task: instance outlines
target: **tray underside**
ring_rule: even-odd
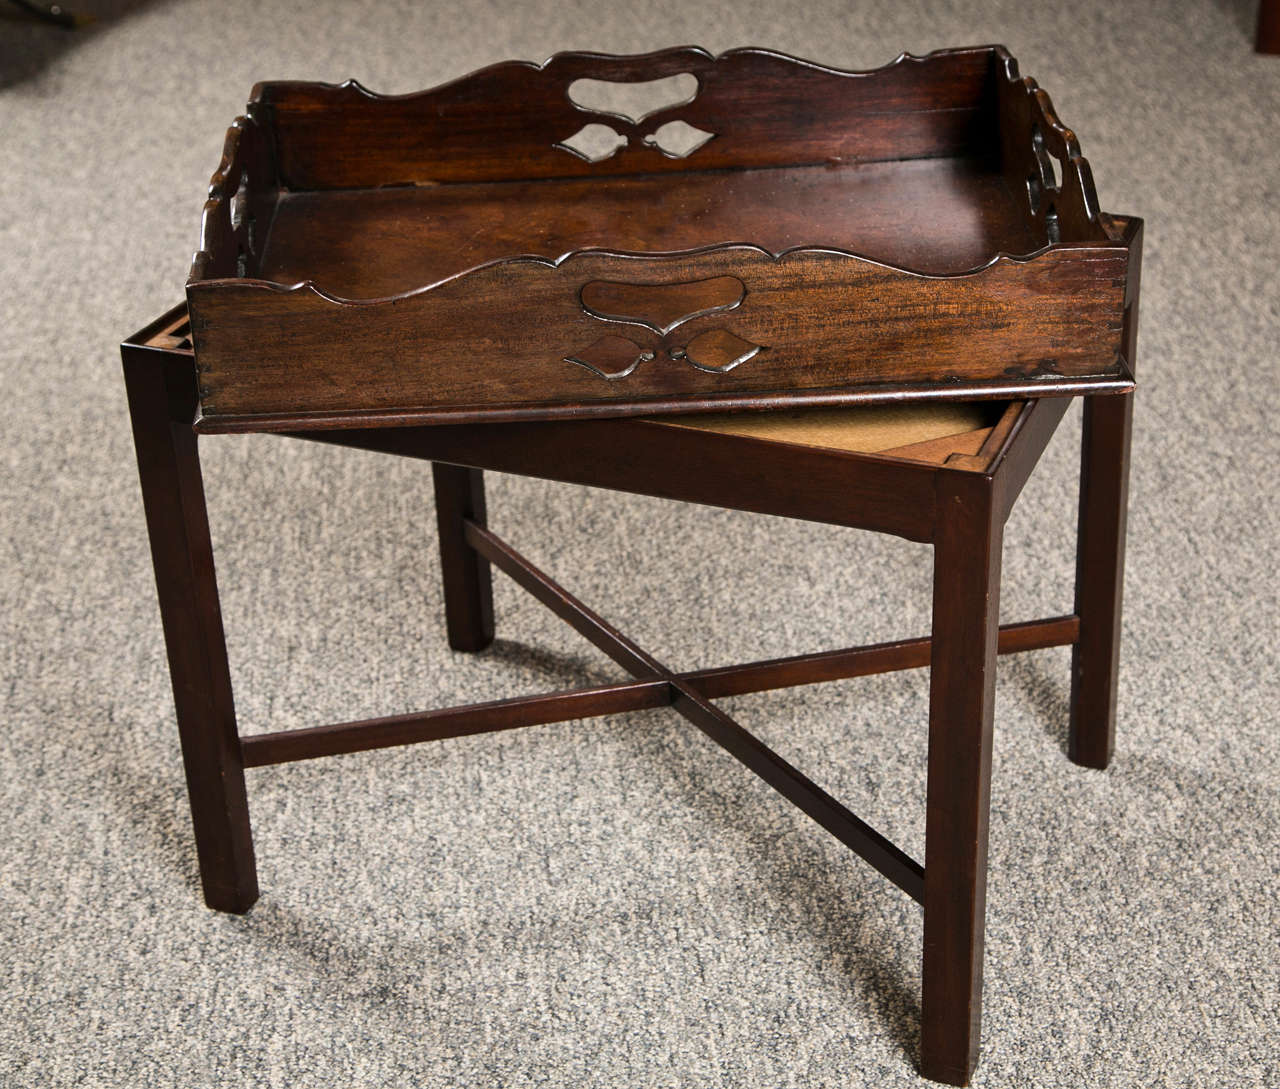
[[[265,244],[259,277],[287,285],[310,279],[324,293],[346,299],[377,299],[412,291],[486,262],[521,254],[553,258],[584,248],[655,252],[691,250],[728,242],[751,242],[774,253],[800,246],[843,248],[894,266],[937,275],[957,274],[984,265],[998,253],[1027,254],[1039,248],[1018,202],[999,173],[967,160],[929,159],[842,166],[813,166],[658,175],[611,179],[607,184],[585,179],[290,193],[282,197]]]

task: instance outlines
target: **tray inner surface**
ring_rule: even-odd
[[[930,274],[956,274],[984,264],[999,252],[1027,254],[1043,245],[1001,174],[977,160],[941,158],[844,165],[824,165],[646,175],[608,180],[578,179],[454,184],[282,193],[261,256],[260,277],[285,285],[311,279],[325,293],[348,299],[382,298],[421,288],[490,260],[526,254],[554,258],[582,246],[648,252],[686,250],[728,242],[751,242],[775,253],[796,246],[824,246],[852,251],[884,263]]]

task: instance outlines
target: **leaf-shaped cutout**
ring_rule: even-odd
[[[757,355],[764,347],[746,340],[724,329],[712,329],[701,333],[688,343],[684,350],[685,359],[697,369],[714,373],[726,373]]]
[[[595,122],[585,126],[569,138],[554,145],[589,162],[595,163],[609,158],[628,143],[628,138],[606,125]]]
[[[248,171],[242,171],[237,189],[231,196],[228,203],[228,212],[231,225],[233,230],[238,230],[247,215],[249,197],[248,190]]]
[[[1029,207],[1033,215],[1039,212],[1044,193],[1044,186],[1039,173],[1033,172],[1027,179],[1026,183]]]
[[[642,350],[640,346],[627,338],[615,335],[607,335],[598,339],[581,352],[564,357],[565,361],[579,365],[607,380],[615,380],[627,377],[642,363],[654,359],[654,351]]]
[[[636,123],[656,113],[692,102],[699,90],[698,79],[689,72],[642,82],[619,82],[585,78],[576,80],[569,85],[567,95],[573,104],[587,111],[615,116]]]
[[[587,312],[604,319],[641,325],[663,335],[694,318],[737,308],[745,297],[746,289],[741,280],[731,275],[702,280],[667,284],[634,284],[602,280],[589,281],[580,291],[580,301]]]
[[[1057,176],[1054,157],[1049,151],[1045,142],[1043,131],[1038,124],[1034,124],[1032,133],[1033,153],[1037,161],[1042,184],[1046,190],[1060,191],[1060,183]]]
[[[662,124],[652,133],[644,137],[645,144],[656,148],[669,157],[674,158],[686,158],[713,138],[715,134],[697,128],[680,119]]]

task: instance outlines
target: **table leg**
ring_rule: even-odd
[[[191,424],[196,400],[195,369],[167,362],[161,352],[124,346],[122,354],[142,492],[170,670],[204,896],[209,908],[236,913],[245,913],[259,896],[242,761],[231,687],[196,440]]]
[[[1255,48],[1258,53],[1269,54],[1280,54],[1280,0],[1259,0],[1259,6]]]
[[[483,471],[434,461],[432,465],[436,500],[448,640],[453,650],[478,651],[490,645],[494,637],[494,620],[492,602],[492,580],[489,562],[472,549],[465,537],[465,522],[470,520],[481,526],[487,525]]]
[[[1003,523],[995,506],[990,478],[979,474],[944,470],[939,477],[939,520],[935,544],[930,713],[927,788],[921,1071],[927,1078],[955,1085],[967,1085],[979,1053],[993,710]]]
[[[1130,443],[1133,395],[1085,398],[1083,428],[1075,610],[1080,619],[1079,640],[1073,649],[1070,723],[1068,749],[1070,758],[1080,765],[1105,769],[1114,747]]]

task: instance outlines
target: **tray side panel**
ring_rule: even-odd
[[[1001,168],[1010,191],[1024,201],[1029,225],[1044,245],[1067,241],[1101,241],[1107,237],[1100,219],[1100,208],[1090,165],[1082,155],[1075,133],[1061,122],[1047,93],[1030,77],[1019,78],[1017,61],[1006,54],[1001,56],[1001,73],[996,85],[1000,120]]]
[[[255,120],[249,117],[239,117],[228,129],[220,162],[211,178],[201,224],[200,246],[194,257],[190,276],[192,280],[253,276],[259,273],[267,236],[278,202],[279,192],[269,139]]]
[[[650,257],[584,252],[557,264],[532,258],[499,262],[418,293],[372,303],[338,303],[305,284],[282,290],[257,282],[213,281],[188,286],[204,419],[362,412],[495,415],[514,406],[602,406],[619,415],[645,410],[654,400],[733,395],[908,386],[956,392],[997,383],[1025,385],[1024,396],[1048,393],[1065,378],[1117,383],[1128,376],[1118,358],[1127,258],[1124,245],[1057,247],[1029,260],[1001,258],[979,272],[955,277],[926,277],[829,250],[797,250],[777,257],[753,247],[729,246],[689,255]]]
[[[267,83],[257,86],[249,109],[273,134],[283,185],[294,190],[587,176],[995,153],[994,97],[997,51],[990,47],[907,56],[871,72],[845,72],[759,49],[734,50],[715,58],[701,49],[685,48],[632,57],[563,53],[539,66],[519,61],[495,65],[438,88],[413,95],[390,97],[373,94],[357,84]],[[697,79],[693,100],[664,108],[638,120],[582,107],[569,98],[569,87],[580,79],[636,84],[686,73]],[[625,145],[601,161],[589,161],[562,144],[591,124],[608,126]],[[665,126],[678,122],[693,127],[706,141],[683,157],[663,150]]]

